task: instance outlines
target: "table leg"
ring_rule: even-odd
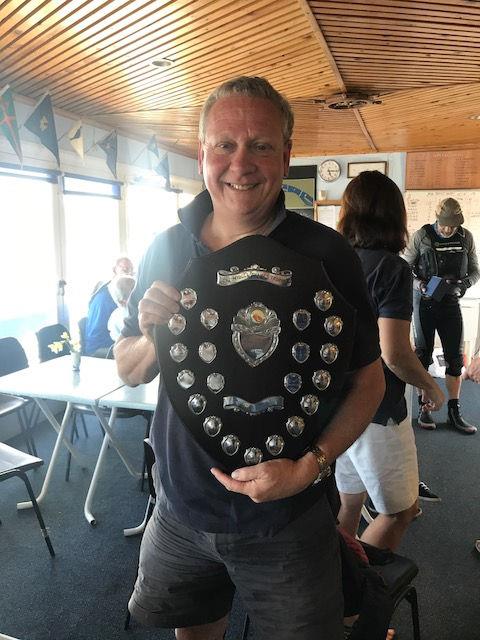
[[[60,426],[53,415],[48,408],[43,400],[35,398],[35,400],[49,421],[58,433],[58,434],[55,444],[40,493],[36,499],[37,503],[41,503],[46,495],[53,471],[60,449],[66,428],[72,411],[72,407],[71,403],[68,403]],[[21,510],[34,507],[31,501],[17,503],[17,509]]]
[[[138,525],[134,527],[130,528],[125,528],[123,531],[125,537],[135,536],[144,532],[147,523],[153,509],[154,503],[152,496],[149,496],[145,513],[142,522]]]
[[[99,473],[110,442],[110,437],[106,430],[105,433],[97,460],[86,498],[84,508],[84,515],[88,522],[93,526],[97,523],[92,513],[91,508],[98,480]],[[109,420],[109,426],[112,426],[115,420],[117,411],[116,407],[112,409]],[[104,417],[100,418],[99,414],[96,414],[103,426]]]
[[[112,446],[114,447],[131,476],[135,478],[142,478],[142,473],[135,470],[128,458],[128,456],[116,437],[114,435],[111,427],[113,424],[112,419],[113,411],[115,411],[115,417],[117,409],[113,407],[108,423],[105,416],[97,406],[94,406],[93,409],[103,428],[106,434],[108,434]]]
[[[66,411],[62,420],[62,425],[59,425],[58,422],[50,409],[47,402],[43,399],[39,398],[34,398],[37,404],[51,425],[58,434],[62,431],[61,439],[66,448],[69,450],[72,456],[82,468],[86,468],[87,464],[87,460],[86,457],[79,453],[64,434],[66,427],[72,411],[73,407],[70,402],[67,405],[67,409]],[[68,409],[70,409],[68,415],[67,414]],[[67,416],[67,421],[64,420]]]

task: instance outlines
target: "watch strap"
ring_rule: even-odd
[[[315,485],[331,475],[331,468],[327,461],[326,456],[324,452],[320,447],[314,445],[308,449],[315,457],[317,461],[319,468],[319,473],[317,477],[312,484]]]

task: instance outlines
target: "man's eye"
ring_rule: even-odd
[[[269,144],[265,143],[258,143],[255,145],[255,149],[256,151],[264,153],[270,151],[272,147]]]
[[[222,143],[217,143],[215,146],[215,148],[221,151],[225,151],[229,150],[233,147],[232,143],[226,142],[220,142]]]

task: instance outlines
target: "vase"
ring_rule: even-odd
[[[79,352],[71,352],[72,363],[72,367],[74,371],[80,371],[81,353]]]

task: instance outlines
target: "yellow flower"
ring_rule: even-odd
[[[54,353],[57,354],[63,351],[65,345],[69,346],[71,352],[81,352],[81,346],[79,340],[73,340],[68,332],[63,332],[61,335],[62,340],[54,342],[48,345],[49,349]]]

